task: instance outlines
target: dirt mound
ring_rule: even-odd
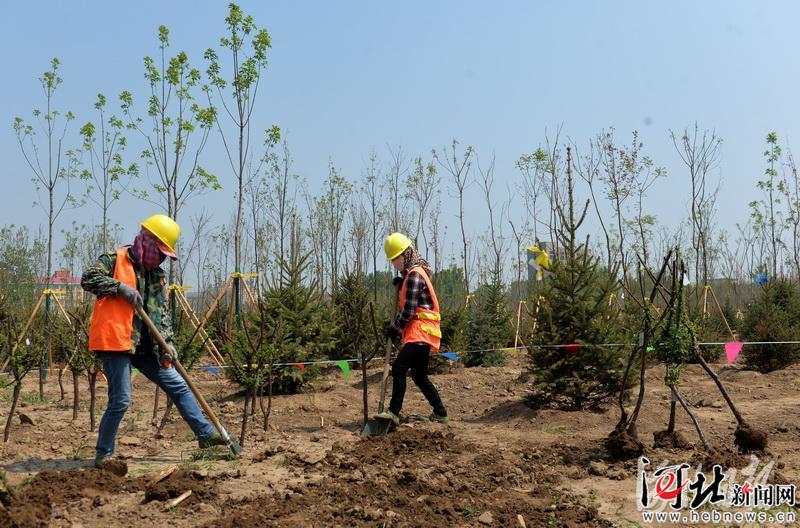
[[[190,504],[193,502],[208,502],[217,497],[216,485],[213,480],[193,471],[179,470],[173,473],[167,478],[153,485],[146,488],[144,503],[155,501],[166,501],[177,497],[188,490],[192,490],[192,494],[183,504]]]
[[[101,464],[99,469],[110,472],[118,476],[123,477],[127,474],[128,470],[128,466],[124,461],[118,460],[107,460]]]
[[[320,466],[324,477],[290,488],[285,492],[251,498],[223,506],[221,516],[206,526],[246,528],[252,526],[427,526],[480,525],[490,519],[491,525],[516,526],[520,514],[529,526],[553,525],[562,526],[600,526],[596,510],[560,493],[558,497],[551,495],[551,488],[537,482],[537,463],[519,453],[507,452],[490,452],[468,443],[446,431],[402,427],[395,433],[383,437],[366,439],[348,447],[336,445]]]
[[[676,431],[669,432],[665,431],[657,431],[653,433],[654,439],[654,448],[668,448],[687,449],[691,447],[691,443],[680,432]]]
[[[123,478],[111,472],[97,469],[88,469],[77,471],[42,471],[18,491],[5,495],[0,499],[5,510],[0,513],[0,525],[6,526],[44,527],[49,525],[53,505],[74,501],[86,497],[94,497],[107,496],[122,492],[132,492],[141,489],[141,483]]]

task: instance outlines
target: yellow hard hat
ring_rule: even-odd
[[[174,257],[174,249],[180,234],[180,226],[171,218],[162,214],[155,214],[145,220],[141,223],[141,227],[145,228],[163,243],[169,251]]]
[[[393,260],[402,254],[406,249],[412,245],[412,241],[405,235],[396,231],[385,238],[384,245],[385,254],[390,261]]]

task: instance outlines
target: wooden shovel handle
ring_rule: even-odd
[[[178,358],[175,356],[172,360],[173,365],[185,381],[203,410],[219,433],[223,432],[223,428],[213,411],[188,375]],[[135,310],[141,319],[146,325],[150,331],[151,335],[153,336],[164,351],[170,350],[170,347],[166,341],[147,314],[141,306],[136,306]]]

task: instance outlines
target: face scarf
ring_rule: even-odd
[[[148,270],[158,268],[165,258],[165,255],[161,252],[158,240],[150,233],[146,230],[142,229],[135,239],[131,247],[132,254],[135,259],[143,269]]]
[[[418,251],[412,247],[408,247],[403,253],[403,272],[404,276],[412,267],[421,266],[428,276],[431,277],[431,271],[429,263],[424,259],[423,259]]]

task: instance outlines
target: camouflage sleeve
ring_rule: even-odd
[[[169,344],[174,344],[173,337],[173,330],[171,324],[171,315],[168,300],[168,296],[166,293],[166,288],[164,288],[161,296],[159,296],[159,301],[161,305],[160,331],[165,340]]]
[[[114,267],[116,258],[108,254],[105,254],[100,256],[94,265],[86,269],[83,274],[81,280],[81,285],[84,290],[95,295],[100,298],[117,295],[120,282],[113,278]]]

